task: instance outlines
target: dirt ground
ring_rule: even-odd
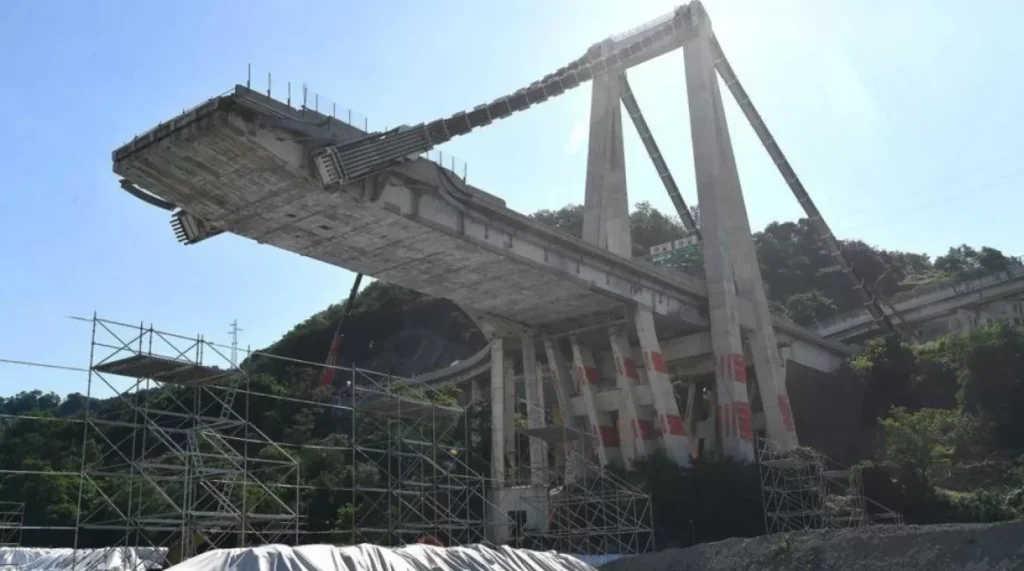
[[[746,539],[735,538],[719,542],[620,559],[601,566],[601,571],[928,571],[1024,571],[1024,521],[997,524],[962,524],[927,526],[876,526],[860,528],[808,531]]]

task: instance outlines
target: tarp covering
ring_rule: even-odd
[[[162,567],[167,548],[140,547],[136,548],[118,547],[90,549],[51,548],[0,547],[0,569],[16,569],[20,571],[113,571],[145,571]]]
[[[169,569],[176,571],[595,571],[595,569],[574,557],[553,552],[542,552],[510,548],[505,546],[494,549],[479,545],[447,548],[418,544],[397,548],[387,548],[366,544],[352,546],[313,545],[294,547],[275,545],[247,548],[216,550],[202,553]]]

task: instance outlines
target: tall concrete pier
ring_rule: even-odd
[[[659,449],[676,462],[684,465],[700,453],[710,452],[745,461],[754,460],[754,402],[759,413],[758,431],[787,448],[798,444],[785,384],[785,372],[756,257],[714,64],[710,25],[700,11],[683,45],[697,193],[701,214],[701,235],[707,290],[711,353],[690,361],[691,373],[703,366],[714,372],[709,404],[693,402],[707,391],[687,386],[679,396],[668,368],[651,307],[642,303],[628,304],[612,323],[592,328],[587,335],[572,335],[569,342],[576,381],[571,385],[582,409],[563,414],[564,419],[582,411],[583,424],[594,437],[591,457],[603,464],[620,463],[626,466]],[[613,70],[593,79],[582,239],[617,256],[632,258],[623,140],[622,90],[626,68]],[[617,397],[612,411],[601,405],[602,381],[613,378]],[[616,40],[609,39],[590,49],[591,58],[603,58],[616,51]],[[543,407],[530,401],[530,427],[540,427]],[[548,353],[562,350],[548,339]],[[703,420],[693,418],[701,409],[709,412]],[[494,347],[505,346],[502,338],[493,339]],[[611,359],[595,359],[595,354],[610,354]],[[676,380],[688,374],[677,367]],[[642,400],[637,393],[641,386],[648,397]],[[748,311],[748,322],[741,323],[742,311]],[[538,448],[531,446],[530,455],[541,454]],[[541,466],[540,459],[531,459],[531,466]],[[533,363],[523,369],[535,371]]]

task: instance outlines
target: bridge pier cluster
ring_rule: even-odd
[[[879,326],[891,325],[852,268],[725,60],[701,3],[694,1],[625,35],[604,41],[570,64],[520,90],[448,118],[373,134],[307,107],[296,108],[241,86],[164,122],[114,152],[114,168],[131,194],[171,212],[179,239],[189,245],[229,232],[459,304],[488,336],[490,348],[462,365],[421,375],[416,381],[430,386],[468,382],[470,395],[491,401],[491,468],[501,509],[520,511],[504,500],[520,494],[512,484],[533,488],[534,517],[580,513],[573,538],[590,538],[589,495],[577,494],[580,511],[569,505],[573,493],[547,493],[553,482],[586,483],[597,498],[609,490],[610,465],[628,468],[658,452],[683,466],[705,455],[753,462],[761,435],[785,452],[799,443],[786,385],[786,359],[829,374],[852,349],[769,314],[719,87],[720,76],[840,265],[867,300],[868,318]],[[419,156],[424,151],[593,80],[582,241],[508,209],[503,201]],[[623,106],[632,121],[687,231],[677,243],[703,251],[704,280],[633,258],[623,134]],[[692,218],[626,80],[627,69],[676,49],[683,49],[700,227]],[[606,521],[636,516],[635,495],[617,493],[620,500],[601,502]]]
[[[490,396],[492,407],[492,477],[506,482],[516,443],[515,415],[524,411],[530,440],[528,468],[532,474],[548,472],[552,462],[564,467],[567,480],[581,467],[566,464],[566,457],[602,465],[634,466],[637,461],[658,451],[684,467],[702,455],[722,456],[744,461],[754,461],[756,435],[764,436],[786,450],[799,444],[786,389],[784,366],[764,291],[729,135],[713,58],[710,25],[701,18],[683,45],[701,227],[691,233],[703,249],[707,288],[709,330],[688,336],[694,341],[710,337],[710,351],[679,355],[671,373],[654,312],[642,303],[623,303],[621,318],[564,335],[552,335],[484,316],[476,317],[491,342]],[[583,240],[625,259],[632,255],[621,107],[625,82],[625,69],[594,78],[591,107],[583,231]],[[591,49],[601,57],[616,51],[615,41],[609,39]],[[534,474],[529,481],[540,486],[545,479]],[[515,391],[520,378],[524,389]]]

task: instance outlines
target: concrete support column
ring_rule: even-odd
[[[523,374],[527,407],[527,422],[530,429],[542,428],[547,425],[545,409],[543,386],[539,372],[536,351],[536,340],[532,337],[522,337]],[[545,486],[548,482],[548,450],[547,443],[540,438],[531,436],[529,442],[530,479],[532,485],[539,486]]]
[[[579,426],[572,408],[571,401],[574,391],[571,373],[566,359],[561,349],[556,342],[550,339],[544,339],[543,343],[551,376],[554,384],[558,413],[566,436],[563,446],[566,481],[574,481],[581,473],[579,463],[584,453],[582,435],[585,431]]]
[[[688,466],[690,462],[691,447],[685,423],[680,413],[672,384],[656,333],[653,315],[650,309],[641,307],[635,311],[634,318],[641,350],[644,358],[647,380],[649,384],[666,455],[681,466]]]
[[[590,350],[586,347],[575,336],[570,338],[573,352],[575,366],[578,373],[577,387],[577,393],[583,397],[587,411],[588,420],[595,442],[597,461],[603,466],[612,463],[620,462],[622,458],[618,433],[608,413],[599,411],[596,400],[596,394],[600,381],[599,373]]]
[[[516,434],[517,391],[515,371],[515,361],[507,352],[504,362],[504,371],[503,426],[502,431],[504,439],[505,455],[505,473],[507,479],[516,477],[521,473],[519,469],[519,455],[517,433]]]
[[[709,24],[704,20],[699,22],[696,34],[684,46],[692,140],[701,216],[712,325],[712,343],[715,359],[718,424],[725,454],[738,459],[753,460],[754,455],[750,408],[746,384],[746,367],[735,301],[740,296],[751,301],[755,316],[754,328],[748,334],[758,379],[761,386],[769,436],[785,447],[796,441],[776,341],[764,293],[729,136],[711,48]]]
[[[491,357],[490,366],[491,388],[490,392],[492,421],[491,466],[491,477],[497,487],[503,487],[505,482],[506,439],[505,432],[505,400],[506,396],[505,385],[505,362],[504,339],[500,338],[491,338],[490,343]]]
[[[624,157],[620,73],[609,73],[593,79],[583,226],[583,240],[623,257],[630,258],[632,254]],[[608,53],[613,43],[607,39],[599,48],[603,54]]]
[[[468,402],[472,403],[483,399],[483,388],[481,385],[481,380],[477,378],[472,378],[468,383]]]
[[[623,457],[626,467],[632,467],[636,458],[642,458],[651,453],[656,446],[656,437],[652,421],[643,414],[637,403],[635,388],[639,381],[636,363],[633,359],[626,332],[622,326],[615,326],[610,329],[609,333],[616,371],[617,384],[621,397],[619,408],[619,430]]]
[[[689,435],[690,447],[692,456],[698,457],[699,453],[697,447],[697,426],[699,421],[697,418],[698,406],[696,400],[702,396],[698,391],[698,385],[691,382],[687,388],[687,399],[684,417],[687,434]]]

